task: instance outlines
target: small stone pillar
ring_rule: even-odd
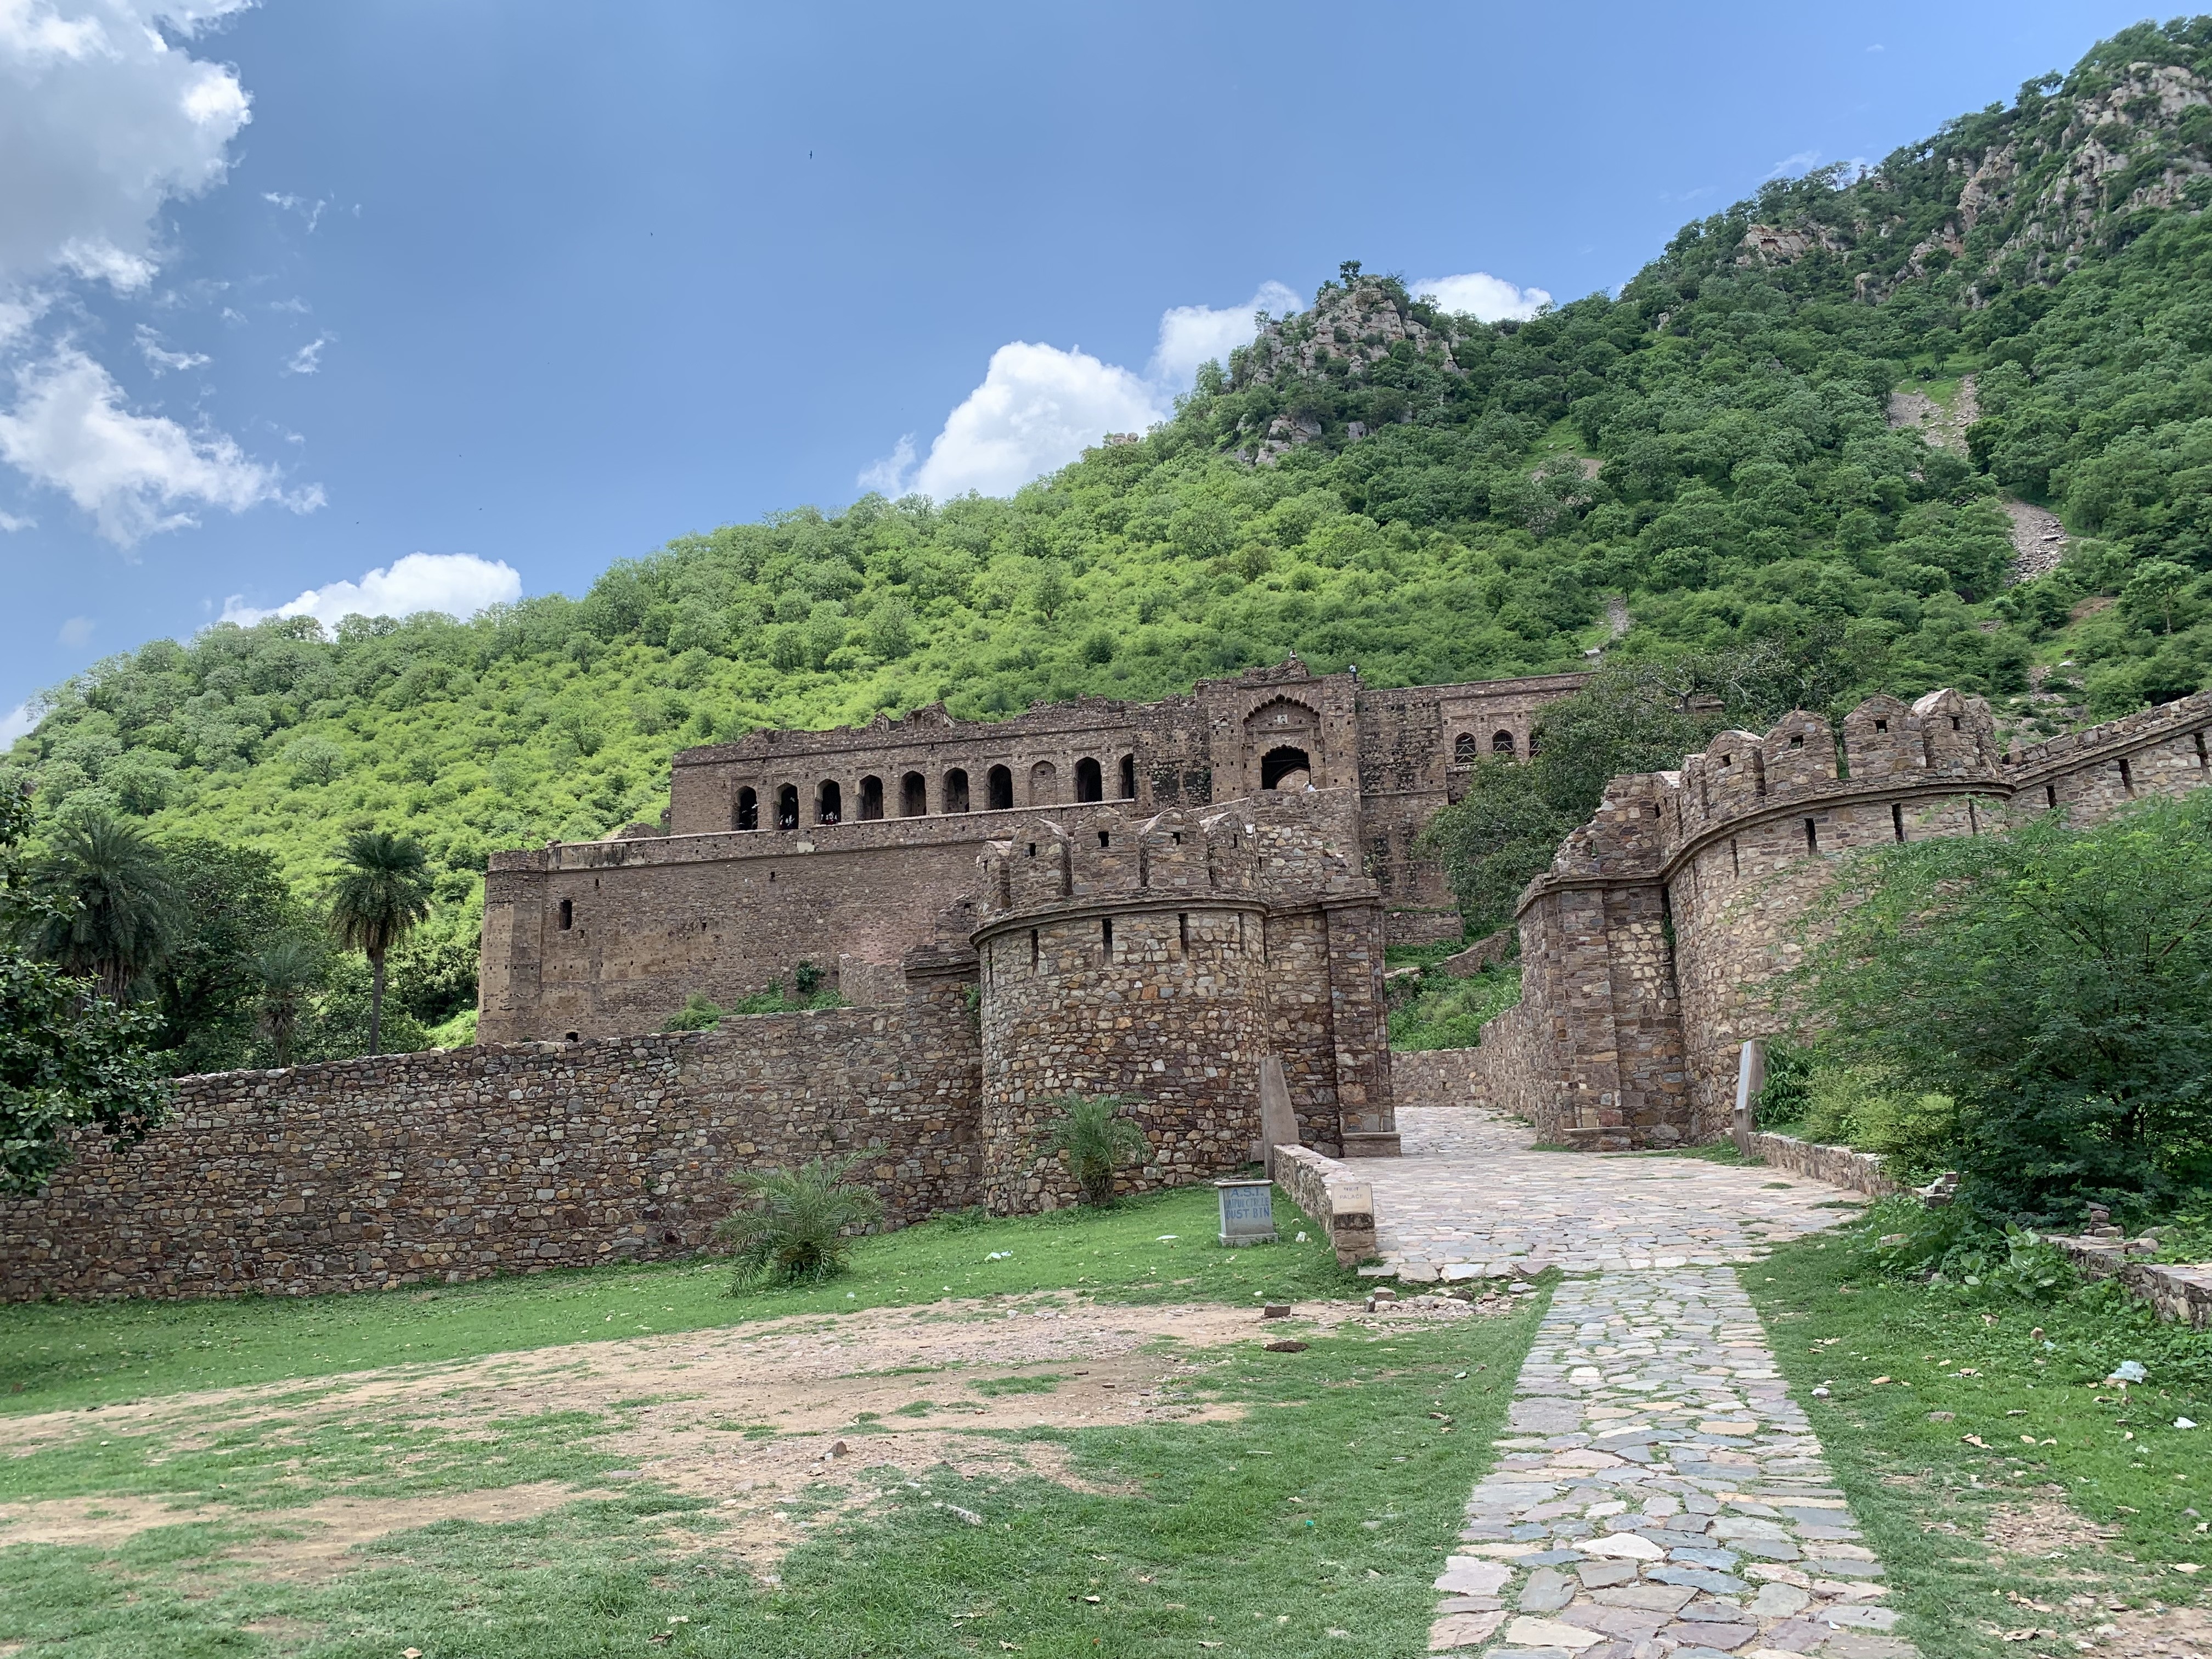
[[[1765,1055],[1764,1040],[1752,1037],[1742,1043],[1740,1054],[1736,1097],[1733,1116],[1732,1138],[1741,1156],[1751,1158],[1755,1129],[1753,1109],[1756,1099],[1765,1085]]]
[[[1289,1096],[1285,1072],[1279,1056],[1271,1054],[1261,1057],[1259,1075],[1261,1135],[1258,1158],[1271,1180],[1275,1175],[1277,1146],[1302,1144],[1299,1125]]]

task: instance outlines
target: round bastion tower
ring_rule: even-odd
[[[1257,839],[1236,814],[1173,811],[1133,820],[1109,810],[1071,830],[1040,817],[981,855],[982,908],[973,940],[980,959],[983,1081],[980,1121],[984,1202],[994,1214],[1032,1211],[1072,1202],[1079,1191],[1061,1162],[1041,1146],[1068,1093],[1126,1096],[1153,1150],[1146,1165],[1124,1177],[1139,1189],[1182,1183],[1234,1170],[1250,1157],[1259,1133],[1259,1061],[1267,1051],[1267,901],[1259,890]]]

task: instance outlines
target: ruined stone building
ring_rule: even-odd
[[[1414,839],[1481,755],[1526,756],[1540,707],[1583,684],[1579,674],[1381,691],[1362,684],[1355,670],[1316,676],[1296,660],[1197,685],[1192,695],[1143,705],[1087,697],[990,723],[954,720],[936,705],[859,728],[823,732],[767,731],[676,756],[664,834],[640,827],[616,839],[495,854],[487,884],[479,1041],[566,1040],[655,1030],[695,992],[726,1004],[789,978],[802,960],[830,970],[850,1000],[896,1000],[907,953],[948,942],[946,912],[975,892],[979,854],[1040,814],[1073,836],[1103,813],[1132,823],[1164,811],[1199,812],[1262,795],[1314,797],[1338,851],[1373,885],[1389,943],[1457,936],[1460,923],[1437,866],[1415,854]]]
[[[2212,694],[2204,693],[2047,743],[2004,753],[1983,701],[1942,690],[1910,704],[1875,696],[1850,713],[1838,733],[1822,716],[1795,712],[1766,734],[1725,731],[1675,771],[1616,778],[1591,822],[1571,835],[1518,903],[1524,986],[1521,1004],[1491,1023],[1462,1073],[1474,1097],[1528,1118],[1544,1139],[1606,1151],[1714,1140],[1729,1127],[1740,1043],[1791,1028],[1783,980],[1802,958],[1803,920],[1841,854],[1912,840],[1996,833],[2021,816],[2064,808],[2074,822],[2092,823],[2135,799],[2185,793],[2212,783]]]

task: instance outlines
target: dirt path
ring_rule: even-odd
[[[1437,1301],[1368,1316],[1358,1302],[1302,1306],[1291,1325],[1261,1321],[1258,1308],[1213,1304],[1127,1308],[1056,1295],[794,1317],[720,1331],[564,1346],[447,1364],[397,1368],[332,1378],[305,1403],[300,1382],[173,1396],[122,1407],[27,1416],[0,1423],[0,1456],[17,1456],[97,1432],[165,1435],[181,1450],[246,1423],[283,1421],[289,1435],[330,1424],[382,1420],[490,1439],[501,1422],[553,1412],[625,1410],[629,1426],[588,1439],[593,1465],[574,1480],[400,1498],[332,1496],[275,1511],[116,1493],[0,1504],[0,1549],[16,1543],[112,1545],[149,1528],[194,1522],[274,1522],[283,1534],[233,1552],[273,1574],[314,1578],[344,1568],[359,1545],[444,1519],[514,1522],[642,1480],[714,1501],[728,1524],[711,1546],[754,1572],[765,1573],[811,1528],[870,1505],[887,1485],[927,1477],[956,1488],[962,1480],[1035,1474],[1084,1490],[1059,1445],[1019,1439],[1019,1431],[1237,1418],[1243,1407],[1194,1402],[1182,1383],[1231,1346],[1358,1322],[1426,1324],[1479,1316],[1467,1304]],[[830,1506],[793,1514],[792,1502],[811,1487],[835,1492]],[[604,1473],[596,1465],[611,1452],[625,1467]]]

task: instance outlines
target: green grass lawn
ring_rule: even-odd
[[[76,1355],[33,1360],[26,1380],[52,1405],[227,1382],[301,1377],[268,1419],[229,1421],[217,1410],[157,1429],[90,1416],[68,1441],[0,1462],[0,1500],[57,1496],[194,1500],[218,1516],[155,1527],[112,1546],[15,1546],[0,1552],[0,1650],[28,1659],[182,1659],[292,1652],[324,1659],[507,1659],[682,1653],[784,1659],[1019,1653],[1034,1656],[1344,1654],[1349,1659],[1398,1659],[1422,1649],[1435,1599],[1429,1589],[1496,1434],[1546,1294],[1495,1318],[1327,1335],[1302,1326],[1304,1352],[1268,1353],[1255,1341],[1180,1352],[1176,1382],[1191,1403],[1239,1406],[1241,1417],[1113,1427],[975,1431],[978,1438],[1050,1444],[1077,1483],[871,1469],[866,1426],[848,1432],[856,1453],[788,1507],[823,1518],[765,1582],[724,1551],[721,1505],[642,1479],[523,1522],[442,1521],[380,1539],[337,1577],[286,1577],[254,1555],[302,1498],[465,1492],[556,1478],[587,1486],[611,1472],[602,1443],[651,1402],[439,1424],[404,1420],[372,1401],[337,1420],[313,1415],[328,1371],[865,1306],[1055,1289],[1127,1301],[1306,1299],[1357,1288],[1317,1240],[1230,1252],[1213,1243],[1211,1191],[1136,1202],[1104,1215],[915,1229],[868,1242],[854,1275],[817,1290],[726,1297],[724,1270],[708,1266],[550,1275],[446,1291],[284,1303],[9,1309],[7,1363],[22,1366],[25,1334]],[[968,1385],[977,1395],[1047,1390],[1065,1378],[1045,1372]],[[950,1380],[937,1371],[915,1386],[941,1398]],[[1279,1206],[1286,1242],[1301,1219]]]
[[[1010,1294],[1062,1286],[1116,1299],[1211,1301],[1354,1294],[1361,1282],[1337,1265],[1322,1232],[1278,1195],[1279,1244],[1231,1250],[1218,1248],[1216,1198],[1210,1186],[1130,1200],[1102,1215],[1079,1212],[993,1221],[940,1220],[862,1242],[851,1273],[827,1286],[730,1292],[730,1271],[712,1258],[657,1266],[582,1269],[376,1293],[309,1297],[20,1304],[0,1308],[0,1412],[40,1411],[145,1398],[180,1391],[321,1376],[378,1365],[447,1360],[568,1343],[720,1327],[787,1315]]]
[[[2212,1334],[2159,1322],[2116,1291],[2063,1280],[2036,1300],[1891,1279],[1879,1273],[1867,1243],[1899,1222],[1893,1200],[1850,1233],[1789,1243],[1741,1274],[1770,1328],[1781,1368],[1807,1409],[1928,1653],[1961,1656],[2070,1651],[2071,1641],[2003,1640],[1998,1632],[2043,1628],[2076,1636],[2112,1603],[2191,1602],[2212,1575],[2212,1429],[2176,1429],[2177,1418],[2212,1425]],[[2055,1517],[2060,1534],[2031,1552],[1992,1546],[1984,1534],[1999,1515]],[[2146,1366],[2147,1382],[2124,1391],[2101,1380],[2129,1358]],[[2110,1529],[2100,1540],[2083,1523]]]

